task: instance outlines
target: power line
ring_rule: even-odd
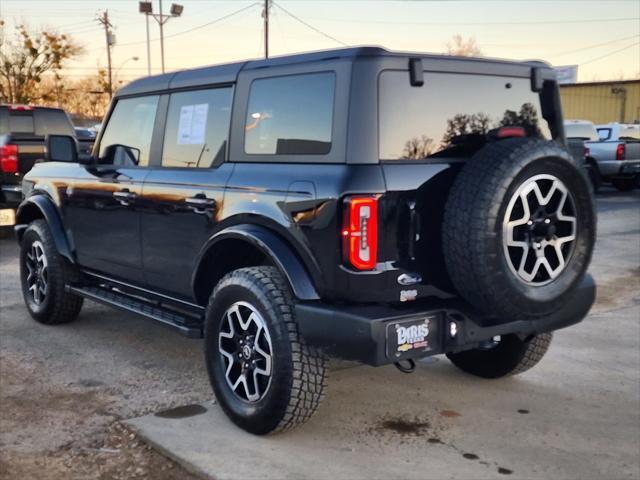
[[[274,2],[273,3],[276,7],[300,23],[304,25],[314,31],[333,41],[334,41],[344,46],[349,46],[348,44],[316,28],[287,10],[285,8]]]
[[[564,20],[525,21],[483,22],[420,22],[404,21],[382,20],[343,19],[320,17],[308,17],[315,20],[348,23],[381,24],[415,25],[422,26],[435,26],[439,25],[446,26],[472,26],[495,25],[507,26],[510,25],[536,25],[559,24],[605,23],[629,21],[639,21],[640,17],[631,18],[627,17],[620,18],[598,19]]]
[[[592,63],[605,58],[609,57],[618,53],[636,46],[640,45],[640,41],[635,43],[627,46],[609,53],[579,64],[581,66]]]
[[[587,46],[572,50],[563,52],[556,54],[550,55],[554,57],[561,56],[582,51],[587,50],[593,48],[609,45],[623,41],[631,39],[640,37],[640,34],[630,36],[619,39],[601,43]]]
[[[218,18],[204,24],[199,25],[186,30],[169,35],[164,36],[165,39],[180,36],[209,26],[215,24],[255,7],[259,3],[255,2],[251,4],[240,9]],[[145,41],[139,41],[123,43],[118,45],[119,47],[126,46],[136,45],[146,43],[146,39]],[[151,42],[159,41],[159,37],[151,40]]]

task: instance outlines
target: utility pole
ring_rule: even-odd
[[[113,94],[112,71],[111,52],[111,48],[115,43],[115,37],[110,29],[114,26],[109,22],[108,11],[109,10],[105,10],[101,16],[97,18],[98,22],[104,26],[107,51],[108,73],[108,90],[109,98],[111,99]]]
[[[269,12],[271,5],[271,0],[264,0],[264,8],[262,14],[264,21],[264,36],[265,58],[268,59],[269,57]]]

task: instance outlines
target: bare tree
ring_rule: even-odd
[[[4,21],[0,19],[0,101],[8,103],[28,103],[45,98],[49,99],[55,96],[60,87],[60,80],[59,71],[66,61],[82,53],[82,48],[68,35],[43,31],[36,35],[32,35],[26,25],[16,25],[16,38],[12,41],[2,41],[5,36],[4,30],[5,26]],[[55,80],[52,85],[43,90],[41,85],[43,76],[48,73],[52,73]]]
[[[402,156],[403,159],[408,159],[417,160],[426,158],[433,153],[433,140],[425,135],[423,135],[419,138],[415,137],[407,141],[404,148]]]
[[[454,139],[466,135],[483,135],[487,134],[491,127],[490,128],[491,119],[485,114],[480,112],[475,114],[457,114],[452,118],[447,121],[447,128],[441,141],[443,148],[451,145]]]
[[[446,54],[457,56],[482,56],[482,52],[476,42],[475,38],[473,37],[466,39],[460,34],[455,34],[451,41],[446,44]]]

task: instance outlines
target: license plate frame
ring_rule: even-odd
[[[13,209],[0,209],[0,226],[14,226],[15,224],[15,210]]]
[[[386,353],[387,357],[395,361],[423,356],[432,353],[439,352],[440,346],[440,334],[442,330],[442,315],[438,313],[434,314],[427,314],[420,318],[405,319],[388,322],[386,326]]]

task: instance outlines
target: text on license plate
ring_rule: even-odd
[[[0,209],[0,226],[13,226],[15,223],[15,211],[12,209]]]

